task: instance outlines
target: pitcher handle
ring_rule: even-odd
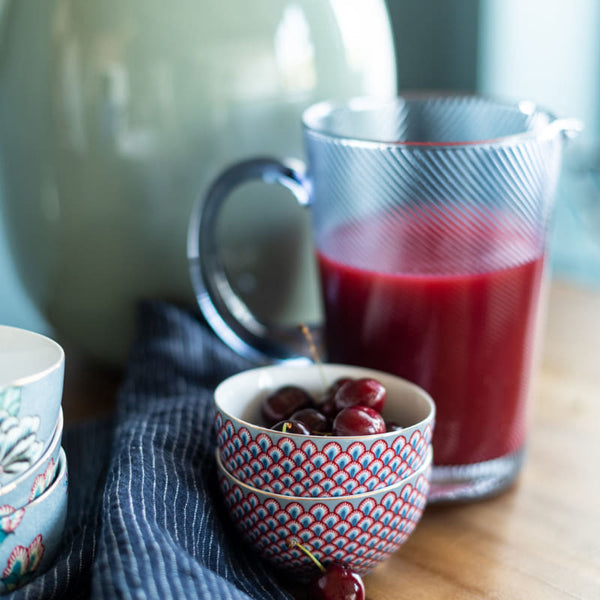
[[[300,205],[308,207],[310,203],[310,188],[305,176],[305,166],[300,161],[257,158],[236,163],[222,172],[212,184],[207,193],[194,207],[190,221],[187,242],[187,252],[191,279],[197,301],[205,317],[216,334],[237,353],[258,363],[289,362],[308,362],[307,342],[298,328],[268,325],[259,321],[243,300],[230,285],[218,247],[216,232],[217,219],[224,202],[233,189],[250,180],[261,180],[266,183],[276,183],[290,190]],[[320,328],[310,326],[316,345],[320,346],[322,337]]]

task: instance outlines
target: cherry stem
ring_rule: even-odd
[[[287,422],[285,422],[282,427],[282,432],[285,433],[290,429],[290,424]]]
[[[324,388],[324,390],[328,388],[327,378],[326,378],[320,357],[316,347],[309,329],[305,324],[301,324],[300,328],[304,336],[308,343],[310,351],[312,355],[314,362],[318,368],[319,372]]]
[[[293,537],[288,543],[288,547],[297,547],[307,555],[317,566],[323,573],[326,572],[326,569],[316,557],[306,548],[301,544]]]

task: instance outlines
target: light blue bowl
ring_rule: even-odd
[[[62,398],[64,371],[64,352],[58,343],[42,335],[14,327],[0,326],[0,486],[5,486],[30,468],[41,457],[51,440],[57,423]]]
[[[63,414],[60,410],[52,439],[40,458],[27,469],[6,485],[0,487],[0,511],[8,512],[6,507],[15,509],[31,502],[40,495],[54,482],[58,464],[63,432]]]
[[[0,508],[0,594],[5,594],[24,585],[47,569],[52,563],[59,547],[66,520],[68,500],[67,489],[67,463],[64,451],[61,447],[55,480],[49,488],[32,502],[11,512],[1,513],[5,507]]]

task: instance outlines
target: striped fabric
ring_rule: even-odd
[[[61,552],[53,568],[11,596],[20,599],[170,599],[290,599],[273,573],[244,546],[230,524],[217,486],[214,459],[212,388],[226,376],[250,366],[230,351],[189,312],[163,303],[148,303],[141,306],[138,332],[126,378],[118,397],[118,412],[113,419],[65,431],[64,446],[68,457],[70,490],[68,524]]]

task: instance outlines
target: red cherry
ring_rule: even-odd
[[[325,392],[318,407],[320,411],[324,413],[332,421],[339,410],[335,406],[334,400],[336,392],[346,383],[352,381],[352,378],[347,377],[343,377],[338,379],[332,384],[328,388]]]
[[[326,392],[321,401],[318,405],[318,410],[320,410],[328,419],[333,420],[337,412],[334,403],[334,397],[331,393]]]
[[[301,423],[306,426],[311,434],[325,434],[331,432],[331,422],[322,412],[314,408],[305,408],[297,411],[291,415],[290,419]]]
[[[386,432],[386,426],[385,422],[379,413],[371,408],[364,406],[355,405],[341,410],[336,417],[333,423],[333,434],[340,436],[356,436],[377,434]]]
[[[300,387],[289,385],[280,388],[265,398],[261,406],[261,412],[264,420],[268,427],[283,420],[289,419],[292,414],[299,409],[314,406],[314,401],[310,395]]]
[[[311,433],[308,427],[303,423],[297,420],[290,419],[288,420],[283,420],[274,425],[271,429],[283,432],[284,433],[297,434],[308,435]]]
[[[326,569],[322,564],[310,551],[295,539],[293,537],[288,543],[288,547],[297,547],[309,557],[320,570],[320,574],[316,575],[309,583],[308,590],[308,600],[365,600],[365,588],[361,577],[346,566],[335,564],[330,564]]]
[[[399,432],[403,430],[403,427],[397,423],[393,421],[386,421],[386,432],[398,431]]]
[[[326,568],[325,572],[313,578],[309,583],[308,592],[308,596],[310,600],[365,600],[365,589],[361,576],[345,567],[340,565],[332,564]]]
[[[366,406],[375,410],[380,413],[382,411],[386,397],[386,391],[384,386],[377,380],[370,378],[362,378],[344,383],[336,392],[334,398],[334,402],[335,406],[338,411],[351,406],[359,405]]]
[[[338,379],[329,387],[329,391],[334,395],[343,385],[351,381],[353,381],[353,378],[349,377],[342,377]]]

